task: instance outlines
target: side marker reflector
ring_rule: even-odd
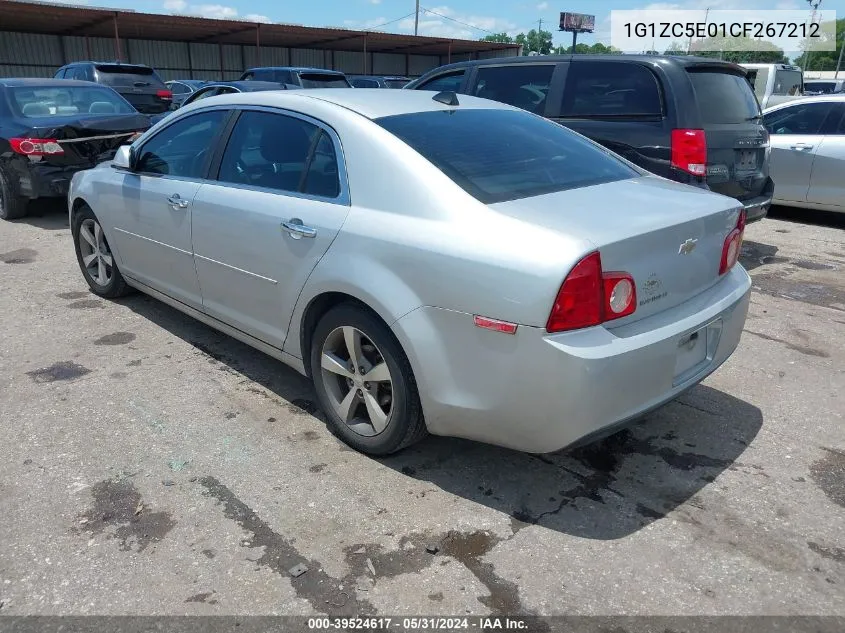
[[[473,319],[476,326],[478,327],[512,335],[516,333],[517,329],[517,324],[511,323],[476,315],[474,315]]]

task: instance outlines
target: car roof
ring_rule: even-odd
[[[568,54],[564,55],[548,55],[507,57],[491,58],[458,62],[433,69],[439,71],[444,69],[487,65],[536,64],[546,63],[604,61],[646,63],[653,65],[675,64],[681,66],[708,65],[739,68],[737,64],[717,59],[695,56],[651,55],[641,54],[597,55]]]
[[[84,65],[109,66],[133,68],[153,68],[150,66],[145,64],[111,61],[101,61],[81,60],[79,61],[71,62],[65,65],[66,66]]]
[[[782,108],[788,106],[805,103],[824,102],[845,102],[845,94],[840,93],[836,94],[818,95],[800,97],[779,103],[765,109],[764,113]]]
[[[74,86],[104,89],[108,89],[97,83],[83,80],[58,79],[38,78],[1,78],[0,85],[8,87],[20,87],[24,86],[31,87],[65,87]]]
[[[203,89],[222,86],[225,87],[232,87],[247,92],[251,91],[272,90],[285,90],[284,85],[276,82],[271,82],[247,80],[241,81],[212,81],[205,83],[202,87]]]
[[[260,105],[272,107],[286,107],[307,106],[307,100],[317,100],[335,105],[354,112],[371,119],[389,116],[422,112],[461,109],[499,109],[523,112],[525,111],[502,103],[461,94],[457,95],[460,106],[448,106],[432,98],[437,93],[421,90],[396,90],[390,91],[373,88],[337,88],[329,89],[295,90],[278,92],[268,91],[249,93],[239,93],[212,97],[201,102],[208,105]]]
[[[329,74],[344,75],[344,72],[322,68],[308,67],[278,66],[263,66],[261,67],[255,67],[247,69],[247,72],[259,70],[284,70],[302,72],[311,72],[325,74]]]

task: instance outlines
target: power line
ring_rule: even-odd
[[[451,21],[462,25],[471,28],[490,34],[497,34],[492,31],[458,20],[442,14],[423,7],[420,7],[421,10],[425,12]]]
[[[415,11],[396,19],[376,25],[375,26],[367,27],[367,30],[375,29],[395,23],[415,15]]]

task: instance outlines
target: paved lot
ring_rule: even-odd
[[[373,460],[346,449],[324,429],[308,382],[284,366],[142,295],[108,303],[89,293],[77,269],[65,216],[57,207],[43,207],[40,216],[0,225],[0,602],[1,614],[464,614],[845,614],[845,221],[815,216],[810,224],[772,219],[748,227],[743,261],[755,279],[755,291],[741,347],[725,367],[682,398],[598,446],[547,456],[531,456],[458,440],[433,438],[391,459]],[[287,571],[300,563],[309,570],[295,579]]]

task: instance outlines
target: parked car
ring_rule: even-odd
[[[249,69],[240,77],[241,81],[256,81],[273,82],[295,86],[299,88],[347,88],[351,86],[343,72],[316,68],[290,67],[262,67]]]
[[[149,127],[149,121],[113,90],[87,82],[40,79],[0,79],[0,218],[8,220],[25,216],[31,199],[66,196],[71,176],[80,170],[89,168],[101,161],[111,159],[117,147]]]
[[[786,64],[750,64],[741,64],[748,71],[748,78],[763,109],[771,106],[798,98],[803,95],[803,73],[800,67]]]
[[[845,94],[808,97],[775,106],[764,111],[764,123],[771,136],[771,173],[777,184],[775,191],[775,202],[782,205],[834,211],[845,212],[845,98]]]
[[[842,93],[845,86],[845,79],[805,79],[803,94],[809,96],[813,95],[832,94],[837,94]]]
[[[201,87],[210,82],[203,80],[196,80],[190,79],[188,80],[173,80],[165,82],[165,86],[172,92],[172,109],[177,108],[192,94]]]
[[[360,75],[347,75],[347,78],[353,87],[358,88],[374,88],[399,89],[403,88],[411,81],[409,77],[396,76]]]
[[[211,82],[207,83],[193,93],[183,102],[182,107],[203,99],[214,96],[244,92],[255,92],[259,91],[292,89],[294,88],[276,83],[256,81],[233,81],[231,82]],[[169,112],[151,117],[151,122],[156,123],[172,113]]]
[[[123,96],[138,111],[145,114],[157,114],[167,111],[172,103],[172,93],[153,69],[149,66],[137,64],[126,64],[118,62],[103,62],[81,61],[62,66],[55,75],[55,79],[73,79],[99,83],[113,89]]]
[[[330,428],[352,447],[371,454],[387,454],[413,443],[426,433],[459,436],[533,452],[552,451],[635,418],[678,396],[723,364],[738,344],[749,302],[750,278],[737,261],[746,213],[735,200],[654,176],[563,127],[505,104],[449,93],[355,90],[261,92],[220,96],[186,106],[117,154],[113,163],[75,175],[68,201],[73,240],[83,276],[95,294],[115,298],[136,287],[311,376]]]
[[[634,163],[658,175],[736,198],[744,204],[749,222],[764,218],[770,206],[774,184],[768,173],[768,138],[760,120],[760,109],[739,65],[706,58],[643,55],[577,55],[500,58],[458,63],[440,67],[409,83],[406,89],[460,92],[496,100],[545,116],[596,141]]]

